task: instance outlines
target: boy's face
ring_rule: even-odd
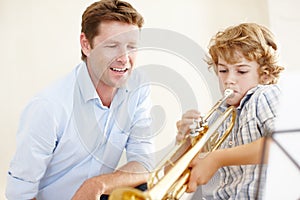
[[[241,99],[246,95],[247,91],[259,84],[259,75],[258,71],[259,65],[256,61],[250,61],[245,58],[241,53],[237,52],[237,53],[240,58],[239,62],[232,64],[227,63],[227,62],[219,57],[218,62],[217,69],[217,73],[219,81],[220,88],[222,93],[223,93],[225,89],[232,89],[234,92],[234,97],[227,99],[226,103],[235,107],[239,106]]]

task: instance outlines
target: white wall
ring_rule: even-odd
[[[288,71],[300,70],[299,52],[298,50],[300,42],[300,13],[299,15],[300,2],[297,0],[290,0],[286,1],[276,0],[268,0],[269,5],[270,21],[270,26],[276,35],[278,39],[280,46],[280,53],[281,61]]]
[[[15,149],[15,134],[17,130],[19,116],[28,99],[51,82],[69,72],[80,60],[80,52],[79,39],[81,14],[92,1],[57,0],[47,1],[34,0],[28,1],[0,0],[0,42],[1,46],[0,53],[1,58],[0,89],[1,93],[0,132],[2,138],[0,142],[0,198],[4,198],[4,191],[8,166]],[[170,29],[185,35],[199,44],[205,49],[211,36],[221,29],[242,22],[255,22],[269,26],[269,10],[268,3],[272,5],[271,20],[276,32],[281,36],[283,49],[282,53],[284,61],[290,64],[289,70],[296,68],[299,63],[295,54],[296,45],[289,43],[298,37],[292,33],[280,30],[284,23],[284,29],[299,31],[299,15],[292,5],[288,7],[288,1],[284,1],[285,5],[281,7],[279,0],[274,5],[272,0],[228,0],[224,1],[218,0],[188,0],[184,1],[174,0],[129,0],[142,14],[146,21],[145,27]],[[293,18],[296,24],[285,24],[288,19],[283,18],[277,23],[278,17],[285,13],[289,13],[290,8],[295,14]],[[182,113],[175,113],[174,116],[178,119]],[[286,36],[291,33],[295,38]],[[290,2],[297,4],[296,0]],[[175,130],[175,119],[173,128]],[[289,59],[294,60],[289,63]]]

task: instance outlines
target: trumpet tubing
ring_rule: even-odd
[[[224,102],[233,95],[233,90],[225,90],[223,96],[213,107],[208,113],[198,124],[201,127],[196,127],[195,131],[191,135],[191,137],[187,137],[176,149],[174,153],[171,153],[167,160],[163,163],[160,166],[157,170],[152,173],[148,181],[148,190],[143,192],[133,188],[120,188],[113,191],[109,196],[109,200],[178,200],[187,189],[187,184],[190,174],[189,164],[198,153],[202,151],[206,144],[209,146],[209,151],[214,151],[221,145],[230,133],[234,125],[236,117],[236,110],[232,105],[208,126],[207,121],[213,113],[215,113]],[[222,133],[220,137],[215,138],[218,129],[224,122],[224,121],[230,117],[230,122],[227,129]],[[159,177],[159,173],[164,173],[163,177]]]

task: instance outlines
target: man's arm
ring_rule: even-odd
[[[56,137],[55,130],[57,129],[56,124],[57,124],[53,112],[55,112],[52,105],[46,99],[39,97],[34,97],[29,103],[22,112],[20,119],[18,131],[16,135],[17,145],[15,154],[11,162],[7,179],[6,192],[6,199],[30,199],[36,197],[39,186],[39,182],[46,170],[49,162],[51,161],[56,142]]]
[[[71,200],[93,200],[98,199],[103,194],[110,194],[113,190],[117,188],[126,186],[127,187],[135,187],[147,181],[149,173],[140,163],[136,162],[129,162],[114,172],[109,174],[104,174],[99,176],[93,177],[85,181],[77,191]]]

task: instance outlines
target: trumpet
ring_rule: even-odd
[[[115,189],[109,196],[109,200],[176,200],[180,199],[187,189],[187,184],[190,174],[189,164],[199,153],[204,151],[205,148],[206,153],[216,150],[224,141],[231,131],[234,125],[236,117],[236,111],[234,106],[229,106],[223,113],[218,109],[227,99],[233,96],[233,91],[229,89],[226,89],[222,97],[205,116],[196,121],[194,126],[190,127],[192,131],[186,137],[170,154],[154,172],[150,174],[148,182],[148,189],[145,191],[141,191],[137,189],[128,187],[120,188]],[[218,129],[225,121],[229,121],[227,128],[222,134],[218,134]],[[212,121],[208,121],[214,112],[220,112],[217,118]]]

